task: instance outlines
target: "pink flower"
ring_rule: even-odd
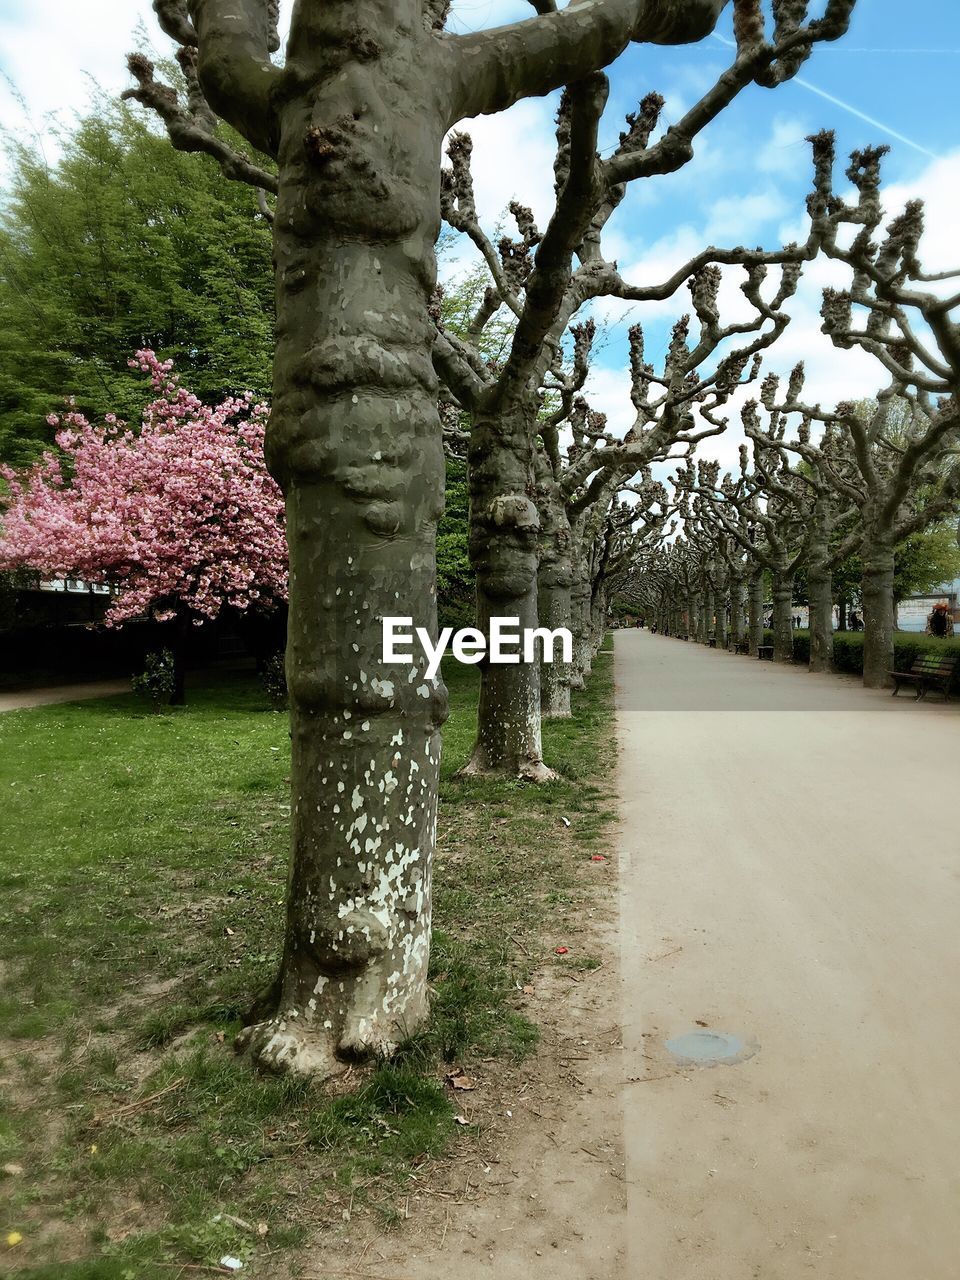
[[[142,350],[129,363],[149,374],[156,399],[146,405],[139,434],[125,429],[113,413],[105,416],[105,426],[93,426],[73,406],[66,414],[47,417],[58,428],[57,443],[69,462],[67,480],[55,453],[48,453],[24,476],[4,471],[10,491],[0,539],[0,568],[29,567],[48,575],[79,577],[116,588],[106,619],[115,625],[148,612],[166,619],[185,609],[198,622],[215,617],[226,602],[238,608],[274,606],[286,597],[287,575],[283,498],[266,469],[262,453],[267,407],[233,396],[212,409],[180,386],[171,361],[160,362],[152,351]]]

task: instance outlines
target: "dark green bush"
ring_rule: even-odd
[[[863,666],[863,632],[834,632],[833,649],[833,663],[836,670],[841,672],[853,674],[862,674]]]
[[[176,688],[176,681],[174,655],[168,648],[147,654],[143,672],[133,677],[132,686],[134,693],[151,701],[155,712],[159,713],[162,705],[169,704]]]
[[[288,710],[289,702],[285,671],[285,654],[281,651],[273,654],[264,661],[260,674],[260,680],[274,710],[283,711]]]
[[[810,634],[808,630],[794,630],[793,635],[793,658],[794,662],[806,665],[809,663],[810,651]]]
[[[894,669],[898,671],[909,671],[917,657],[924,653],[946,651],[960,653],[960,637],[941,639],[921,633],[899,632],[895,634],[894,651]],[[862,676],[864,632],[835,631],[833,637],[833,667],[838,672]],[[797,630],[793,632],[794,646],[794,663],[805,665],[809,663],[810,639],[809,630]],[[960,693],[960,661],[951,686],[952,692]],[[773,632],[767,628],[764,632],[763,644],[773,645]]]

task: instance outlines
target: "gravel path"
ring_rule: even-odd
[[[109,696],[130,691],[130,680],[111,680],[49,687],[12,692],[0,693],[0,713],[8,711],[59,703],[76,701]]]
[[[641,631],[616,634],[623,837],[621,861],[625,1124],[629,1261],[623,1280],[904,1280],[954,1280],[960,1273],[960,944],[960,847],[955,810],[960,708],[865,691],[852,682],[734,656]],[[725,1047],[703,1033],[730,1033],[740,1061],[707,1067],[684,1065],[666,1047],[667,1039],[700,1032],[698,1051]]]

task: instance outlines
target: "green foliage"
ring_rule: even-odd
[[[440,624],[458,628],[473,625],[475,618],[475,582],[468,551],[468,511],[469,501],[466,461],[448,458],[446,465],[446,483],[445,508],[438,525],[437,538],[437,595]]]
[[[929,653],[950,652],[960,653],[960,637],[940,639],[922,633],[896,632],[894,639],[894,670],[909,671],[918,656]],[[832,656],[834,669],[838,672],[854,675],[863,675],[864,632],[834,631]],[[805,665],[809,662],[810,635],[807,630],[795,630],[793,634],[793,662]],[[954,693],[960,692],[960,669],[955,674],[951,688]],[[764,632],[764,644],[773,644],[773,632],[769,630]]]
[[[924,654],[947,652],[960,654],[960,637],[940,639],[920,633],[897,632],[894,638],[894,669],[898,671],[909,671],[917,657]],[[834,637],[833,658],[835,669],[852,674],[862,674],[864,637],[862,632],[835,632]],[[960,692],[960,670],[954,676],[951,688],[954,693]]]
[[[165,649],[147,654],[143,672],[133,677],[132,682],[133,691],[139,696],[152,702],[155,711],[159,713],[161,706],[169,703],[174,693],[176,682],[174,656],[170,649]]]
[[[251,389],[262,395],[269,390],[273,339],[273,290],[270,228],[258,213],[252,188],[226,180],[210,159],[175,151],[142,109],[99,96],[90,114],[59,135],[60,160],[50,167],[38,143],[7,139],[8,187],[0,220],[0,459],[18,465],[29,462],[52,437],[44,418],[70,394],[89,417],[111,412],[135,422],[142,399],[142,376],[126,366],[135,349],[151,346],[164,358],[174,357],[186,383],[204,400],[217,401],[227,392]]]
[[[284,652],[280,651],[272,654],[265,659],[260,674],[261,681],[272,706],[278,711],[284,711],[288,709],[289,699],[286,677]]]
[[[922,595],[960,576],[960,555],[954,526],[940,523],[922,532],[909,536],[896,549],[895,564],[894,597],[899,601],[911,595]]]

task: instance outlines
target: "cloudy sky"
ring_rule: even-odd
[[[771,92],[751,87],[699,138],[695,160],[678,174],[636,183],[608,229],[607,254],[617,258],[625,277],[640,283],[660,279],[706,243],[774,246],[803,235],[802,204],[809,185],[809,155],[804,136],[824,126],[837,130],[839,155],[869,143],[888,143],[892,149],[885,166],[888,211],[915,194],[927,200],[927,269],[951,268],[960,257],[955,229],[960,193],[960,5],[952,0],[859,0],[850,33],[842,42],[818,48],[798,79]],[[169,47],[156,29],[149,0],[0,0],[0,119],[7,130],[45,134],[51,117],[64,121],[83,109],[93,83],[111,92],[125,87],[124,53],[138,41],[138,25],[159,54]],[[543,225],[552,202],[552,131],[554,100],[525,101],[503,116],[466,123],[475,140],[474,167],[479,207],[491,231],[510,198],[530,204]],[[728,15],[715,36],[694,47],[667,50],[634,46],[611,71],[611,95],[601,138],[604,148],[614,144],[624,116],[649,89],[666,95],[665,123],[678,118],[715,79],[730,58]],[[882,379],[870,358],[835,351],[819,332],[819,293],[831,272],[813,267],[790,311],[794,320],[768,366],[786,371],[801,356],[808,362],[808,395],[825,403],[871,393]],[[602,312],[613,328],[591,375],[590,398],[622,430],[631,418],[625,373],[625,323],[644,320],[651,359],[662,356],[672,320],[684,309],[685,296],[651,310],[606,306]],[[458,0],[451,26],[460,32],[530,16],[526,0]],[[726,461],[735,454],[736,435],[712,449]],[[737,296],[733,281],[723,296]]]

